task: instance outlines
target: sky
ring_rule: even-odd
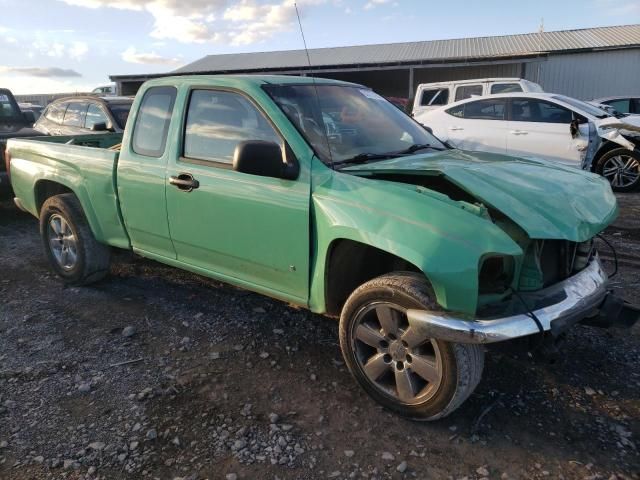
[[[168,72],[210,54],[300,49],[303,45],[292,0],[0,0],[0,87],[9,88],[16,94],[89,91],[98,86],[109,84],[109,75]],[[537,32],[542,22],[545,31],[640,23],[640,0],[538,0],[534,2],[510,1],[354,0],[297,0],[304,32],[309,48],[501,35]]]

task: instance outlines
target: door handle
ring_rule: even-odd
[[[453,131],[457,131],[464,130],[464,128],[463,127],[453,126],[448,128],[450,129],[449,130]]]
[[[188,173],[181,173],[177,176],[169,176],[169,183],[175,186],[179,189],[186,192],[190,192],[195,189],[199,188],[199,181],[193,178],[192,174]]]
[[[511,130],[510,133],[514,135],[525,135],[529,133],[527,131],[519,130]]]

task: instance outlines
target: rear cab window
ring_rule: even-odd
[[[132,148],[135,153],[146,156],[155,157],[162,157],[165,151],[167,136],[177,92],[175,87],[164,86],[160,87],[152,87],[147,90],[140,105],[139,111],[134,128],[132,140]]]
[[[455,101],[463,100],[469,98],[473,96],[482,96],[483,92],[483,84],[475,84],[473,85],[467,85],[457,86],[455,96]]]
[[[15,117],[19,115],[19,110],[10,97],[6,94],[0,92],[0,117],[2,118]]]

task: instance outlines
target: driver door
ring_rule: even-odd
[[[232,169],[233,154],[238,143],[248,140],[263,140],[286,145],[280,134],[251,100],[238,93],[224,90],[198,89],[190,92],[185,115],[182,151],[169,163],[166,181],[167,207],[170,233],[179,261],[220,279],[273,296],[304,304],[308,302],[309,242],[309,171],[301,166],[300,176],[295,181],[240,173]],[[191,188],[175,182],[176,177],[193,180]]]

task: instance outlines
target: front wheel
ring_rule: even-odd
[[[474,390],[480,380],[484,363],[484,350],[479,345],[457,344],[420,336],[409,325],[406,314],[407,309],[438,310],[433,293],[424,276],[408,272],[400,272],[376,278],[364,284],[354,291],[345,304],[340,319],[340,344],[348,368],[367,393],[384,406],[406,417],[419,420],[434,420],[447,416],[462,404]]]
[[[627,192],[636,190],[640,185],[640,151],[636,150],[631,151],[625,148],[616,148],[603,155],[598,161],[596,167],[596,172],[605,177],[609,182],[613,190],[619,192]]]

